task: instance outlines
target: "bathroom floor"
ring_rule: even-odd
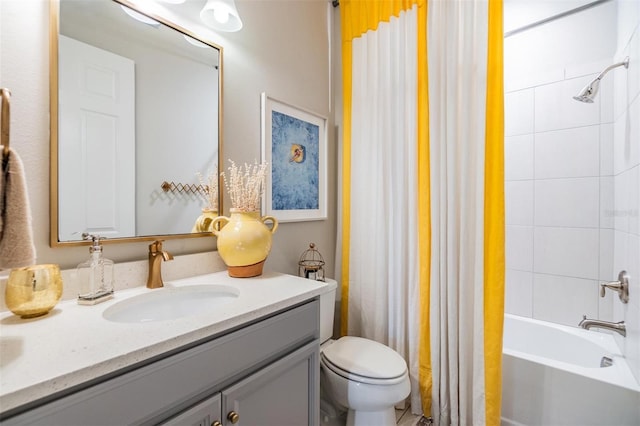
[[[419,421],[424,418],[419,415],[411,414],[410,407],[404,410],[400,410],[396,409],[396,421],[398,426],[426,426],[430,424],[426,419]]]
[[[427,418],[425,418],[419,415],[415,415],[411,413],[410,408],[402,409],[395,409],[396,416],[396,426],[430,426],[432,425]],[[336,418],[321,418],[321,424],[324,426],[344,426],[346,422],[346,412]]]

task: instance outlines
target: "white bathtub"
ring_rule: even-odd
[[[604,425],[609,426],[640,425],[640,387],[635,380],[613,337],[608,334],[505,314],[503,354],[502,411],[502,426],[529,425]],[[612,358],[613,365],[600,368],[602,356]]]

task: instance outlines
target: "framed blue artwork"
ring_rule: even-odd
[[[326,162],[327,152],[327,119],[319,115],[276,100],[262,93],[261,98],[261,109],[262,161],[268,163],[268,169],[263,204],[266,214],[276,217],[279,222],[323,220],[327,218],[326,194],[327,186],[327,166]]]

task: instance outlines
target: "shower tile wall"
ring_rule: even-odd
[[[614,207],[610,213],[614,231],[613,239],[614,245],[613,267],[616,272],[624,268],[629,272],[631,279],[629,304],[624,305],[616,301],[613,305],[613,315],[616,320],[624,319],[627,329],[627,337],[615,336],[631,366],[636,379],[640,384],[640,2],[627,2],[621,2],[618,15],[618,37],[616,57],[631,57],[628,72],[615,73],[614,84],[613,133],[612,167],[614,194]]]
[[[613,321],[613,298],[609,294],[603,300],[599,296],[599,281],[613,279],[614,218],[611,212],[614,207],[614,82],[612,78],[604,79],[597,100],[592,104],[579,103],[571,98],[613,60],[616,46],[617,5],[610,3],[543,25],[505,39],[505,172],[507,269],[505,310],[510,313],[575,326],[584,315]]]
[[[629,361],[636,379],[640,384],[640,1],[616,0],[538,28],[505,39],[505,174],[507,241],[507,265],[506,312],[576,326],[583,315],[610,321],[626,321],[627,337],[614,335]],[[602,81],[601,91],[593,104],[578,103],[571,97],[607,66],[630,55],[629,70],[621,68],[611,71]],[[599,282],[615,280],[620,269],[627,269],[631,274],[630,302],[624,306],[613,292],[608,292],[605,298],[599,298]]]
[[[613,207],[602,204],[609,196],[605,194],[613,179],[605,173],[611,168],[601,154],[601,141],[613,139],[612,124],[604,121],[612,108],[609,94],[613,89],[613,82],[603,82],[600,95],[605,95],[592,105],[575,102],[572,98],[592,77],[601,64],[594,64],[589,68],[581,67],[587,75],[574,76],[570,68],[546,74],[554,79],[534,86],[507,92],[505,99],[506,110],[505,151],[507,167],[505,173],[507,240],[507,283],[506,312],[575,326],[584,314],[590,317],[610,318],[612,310],[600,305],[597,280],[611,278],[612,221],[607,220],[605,211]]]

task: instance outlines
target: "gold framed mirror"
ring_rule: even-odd
[[[128,0],[50,0],[50,242],[52,247],[86,244],[81,234],[87,233],[106,237],[105,242],[129,242],[162,239],[211,236],[209,232],[196,232],[194,225],[207,206],[208,175],[214,176],[218,182],[222,147],[222,47],[204,39],[174,22],[188,22],[195,10],[192,2],[144,11]],[[222,197],[217,193],[218,211],[222,211]],[[180,6],[185,8],[185,16],[180,16]]]

